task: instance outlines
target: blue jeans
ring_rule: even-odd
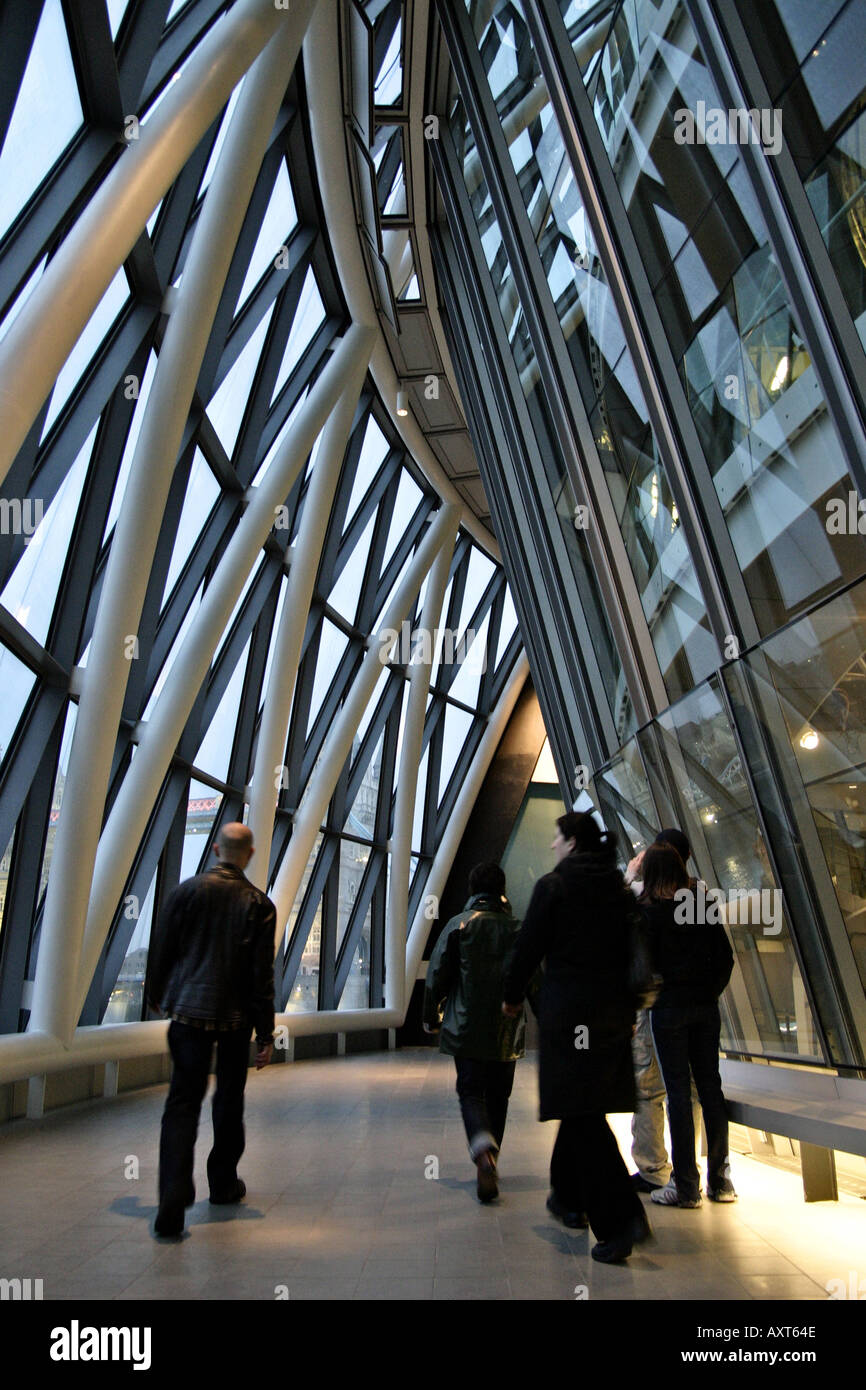
[[[707,1181],[710,1188],[718,1186],[727,1175],[728,1153],[728,1120],[719,1071],[720,1017],[717,1002],[691,1005],[654,1007],[651,1012],[653,1036],[668,1098],[668,1116],[671,1139],[673,1178],[681,1198],[694,1199],[700,1195],[700,1179],[695,1154],[695,1135],[690,1092],[690,1072],[694,1079],[701,1105],[707,1137]]]

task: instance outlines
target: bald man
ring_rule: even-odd
[[[148,997],[154,1008],[171,1019],[168,1038],[173,1064],[172,1078],[162,1122],[159,1173],[159,1208],[153,1232],[159,1236],[178,1236],[184,1231],[185,1209],[195,1201],[193,1173],[195,1139],[214,1049],[216,1044],[216,1086],[212,1104],[214,1143],[206,1164],[211,1204],[226,1205],[240,1202],[247,1191],[236,1170],[245,1145],[243,1110],[251,1031],[256,1029],[256,1069],[266,1066],[272,1056],[274,1020],[274,964],[276,913],[274,905],[243,873],[255,850],[249,827],[234,821],[222,826],[213,849],[217,861],[209,870],[178,885],[168,897],[148,960]]]

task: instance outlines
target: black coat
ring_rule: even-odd
[[[677,904],[671,899],[641,902],[654,968],[664,981],[654,1006],[658,1008],[680,1007],[706,1003],[715,1003],[728,984],[734,964],[733,953],[724,928],[720,923],[679,924],[676,920]]]
[[[505,1002],[517,1004],[542,958],[546,962],[538,1009],[540,1038],[539,1061],[540,1118],[544,1120],[593,1113],[632,1112],[636,1104],[631,1039],[635,1016],[635,1000],[629,984],[630,926],[635,916],[634,898],[624,886],[623,876],[608,857],[572,853],[536,883],[505,983]]]
[[[148,961],[148,998],[163,1014],[187,1017],[234,1027],[248,1023],[255,1028],[259,1044],[274,1041],[274,969],[276,909],[264,893],[250,882],[239,867],[220,862],[202,874],[182,882],[169,894]]]

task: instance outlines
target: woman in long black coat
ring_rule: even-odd
[[[599,1243],[592,1248],[593,1258],[612,1263],[628,1257],[634,1243],[649,1236],[649,1226],[605,1114],[634,1111],[636,1102],[631,1043],[637,1003],[629,982],[635,907],[617,866],[612,836],[601,831],[590,814],[570,812],[558,819],[553,848],[558,860],[555,869],[536,884],[505,980],[504,1012],[510,1013],[521,1004],[528,983],[541,961],[546,962],[538,1007],[540,1037],[539,1060],[540,1120],[559,1119],[561,1123],[551,1162],[552,1195],[547,1207],[570,1225],[587,1224],[574,1214],[585,1212]]]

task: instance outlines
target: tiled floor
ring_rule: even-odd
[[[163,1086],[54,1113],[40,1122],[20,1121],[0,1129],[0,1277],[42,1279],[44,1299],[576,1299],[827,1299],[826,1282],[866,1269],[866,1202],[852,1198],[805,1206],[799,1179],[742,1156],[732,1159],[739,1204],[684,1211],[650,1207],[657,1238],[620,1267],[604,1267],[590,1260],[588,1233],[568,1233],[545,1213],[546,1170],[555,1126],[537,1124],[535,1066],[529,1059],[519,1067],[502,1160],[500,1202],[483,1209],[474,1198],[474,1171],[466,1154],[449,1059],[420,1050],[276,1066],[250,1075],[247,1092],[247,1150],[241,1165],[249,1196],[240,1208],[210,1208],[204,1174],[211,1118],[205,1109],[195,1167],[200,1200],[188,1213],[187,1235],[177,1242],[156,1241],[151,1234]],[[628,1116],[613,1121],[625,1153],[629,1142]]]

